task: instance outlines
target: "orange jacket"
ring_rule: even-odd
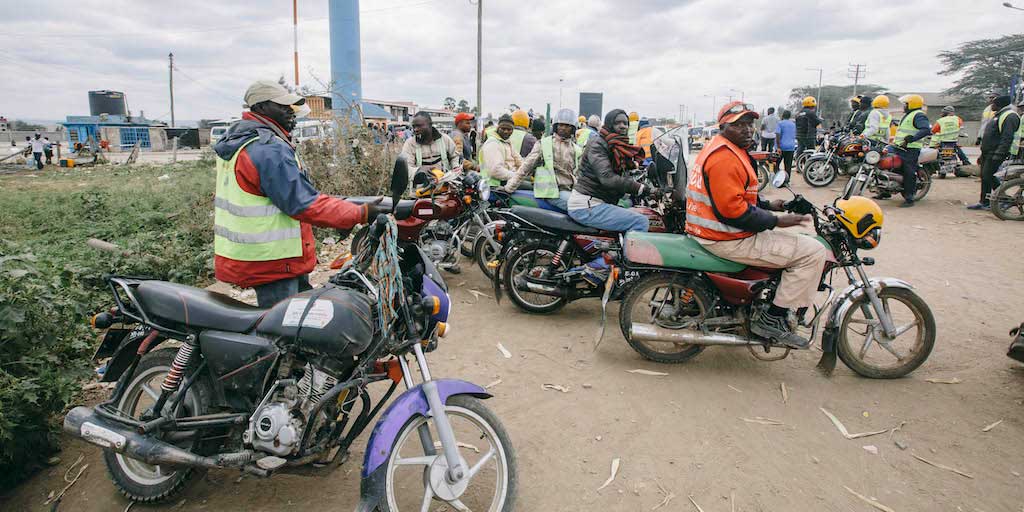
[[[637,134],[636,145],[640,146],[644,149],[646,158],[651,158],[651,146],[653,142],[653,128],[649,126],[638,130]]]
[[[774,228],[776,224],[776,217],[764,209],[768,206],[758,196],[758,179],[747,152],[737,146],[721,135],[716,135],[707,147],[700,152],[690,173],[686,195],[687,200],[686,217],[686,232],[697,237],[715,241],[736,240],[751,236],[758,232]]]

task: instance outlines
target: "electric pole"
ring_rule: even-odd
[[[297,0],[293,0],[293,46],[294,54],[293,52],[294,60],[294,81],[296,89],[298,89],[299,83],[299,70],[297,44]]]
[[[848,77],[854,80],[853,96],[857,96],[857,89],[860,79],[864,78],[866,74],[866,65],[862,64],[849,64],[848,69]]]
[[[477,29],[477,81],[476,85],[477,107],[478,111],[477,116],[477,129],[482,132],[484,124],[482,118],[483,118],[482,99],[482,4],[483,0],[476,0],[477,6],[477,20],[478,24]]]
[[[173,53],[169,53],[169,83],[170,101],[170,105],[171,127],[174,128],[175,126],[174,105],[173,86]]]

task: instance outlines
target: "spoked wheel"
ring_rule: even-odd
[[[498,418],[476,398],[461,395],[448,398],[446,412],[458,443],[461,462],[468,478],[452,483],[446,478],[448,466],[433,422],[424,416],[417,416],[408,421],[399,433],[386,463],[385,478],[378,480],[384,489],[378,489],[376,495],[382,497],[379,509],[383,512],[393,512],[442,510],[503,512],[513,510],[518,485],[515,453],[508,435]],[[422,439],[433,440],[434,445],[425,449]],[[425,429],[429,436],[420,431]]]
[[[103,455],[109,474],[119,491],[132,501],[155,502],[165,500],[177,494],[197,475],[206,471],[198,468],[176,468],[158,465],[151,465],[105,449]],[[117,408],[123,413],[137,419],[151,409],[160,393],[161,384],[171,368],[172,362],[177,351],[172,349],[160,349],[143,356]],[[201,376],[193,383],[182,402],[183,407],[180,416],[193,416],[205,414],[207,401],[211,391],[207,379]],[[163,440],[186,450],[195,451],[199,445],[200,439],[195,432],[176,433],[178,438]]]
[[[474,248],[473,253],[479,267],[484,274],[490,281],[494,276],[495,269],[489,267],[488,264],[497,258],[500,252],[500,244],[496,249],[490,242],[494,239],[487,234],[482,233],[477,238],[474,244]]]
[[[481,232],[481,228],[473,222],[468,222],[463,229],[463,236],[460,242],[460,251],[463,256],[472,258],[474,255],[474,245],[478,237]]]
[[[516,286],[516,278],[545,278],[568,270],[570,262],[564,258],[553,268],[552,262],[557,250],[556,245],[550,241],[542,240],[528,242],[519,247],[512,250],[507,256],[502,269],[502,284],[508,292],[512,302],[525,311],[537,314],[545,314],[557,311],[564,307],[568,302],[564,297],[541,294]]]
[[[921,365],[929,356],[934,346],[936,335],[935,320],[927,304],[911,290],[900,288],[883,288],[879,293],[879,298],[887,315],[891,318],[896,330],[894,338],[888,338],[868,298],[864,295],[852,305],[843,317],[840,329],[837,350],[839,356],[846,365],[860,375],[871,378],[897,378],[907,375]]]
[[[814,187],[824,187],[830,185],[836,178],[838,174],[838,170],[834,164],[826,160],[816,160],[808,162],[803,174],[804,180],[810,185]]]
[[[1010,220],[1019,221],[1024,220],[1024,177],[1004,181],[995,191],[990,202],[993,213],[1001,220]]]
[[[642,279],[631,288],[621,305],[619,317],[621,330],[629,345],[646,359],[662,363],[681,363],[699,354],[705,347],[701,345],[632,340],[629,333],[633,323],[647,323],[670,329],[697,329],[697,324],[704,319],[711,302],[708,292],[698,284],[694,284],[689,287],[683,285],[683,277],[666,274],[655,274]]]
[[[763,191],[768,185],[771,181],[772,175],[768,165],[763,162],[760,162],[757,167],[757,174],[759,182],[758,185],[758,192]]]
[[[799,173],[805,172],[807,163],[810,157],[814,153],[808,153],[804,152],[797,156],[794,162],[794,169]]]
[[[919,168],[917,178],[917,189],[914,195],[914,200],[919,201],[925,197],[928,193],[932,184],[931,176],[930,173],[922,168]]]

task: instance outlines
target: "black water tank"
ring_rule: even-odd
[[[126,116],[127,112],[125,97],[123,92],[104,90],[97,91],[88,91],[89,99],[90,115],[96,116],[103,114]]]

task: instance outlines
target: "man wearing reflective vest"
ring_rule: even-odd
[[[520,109],[513,112],[511,116],[513,121],[514,129],[513,133],[508,138],[513,147],[520,157],[524,157],[530,153],[538,139],[529,132],[530,124],[530,119],[529,114]]]
[[[421,111],[414,115],[411,123],[413,128],[414,137],[408,139],[404,142],[401,153],[410,165],[410,173],[414,173],[421,168],[425,170],[438,169],[447,172],[460,165],[462,161],[455,142],[447,135],[439,132],[433,125],[429,114]]]
[[[862,136],[874,141],[884,143],[888,142],[889,138],[889,127],[891,123],[891,116],[888,112],[890,102],[888,96],[881,94],[875,97],[871,102],[872,110],[868,113],[863,131],[861,133]]]
[[[571,109],[560,109],[552,119],[554,134],[543,137],[524,160],[516,173],[508,181],[504,189],[510,193],[514,192],[522,180],[529,176],[534,176],[533,195],[539,199],[543,199],[562,211],[566,211],[568,198],[575,182],[575,174],[582,151],[575,143],[573,135],[575,114]]]
[[[980,159],[982,183],[980,201],[976,204],[966,207],[972,210],[986,210],[990,208],[989,203],[991,191],[995,188],[995,181],[994,174],[1010,153],[1014,137],[1020,126],[1020,118],[1010,105],[1011,97],[1003,95],[996,98],[993,102],[993,109],[995,113],[992,119],[986,126],[981,143],[981,155]]]
[[[374,204],[357,205],[319,193],[312,185],[298,161],[289,134],[297,117],[309,113],[302,97],[289,92],[274,81],[257,81],[247,89],[244,100],[249,109],[214,146],[217,160],[214,230],[215,275],[218,280],[255,290],[259,307],[268,307],[300,291],[311,289],[308,278],[317,261],[312,225],[340,229],[350,229],[376,215],[377,209]]]
[[[931,147],[938,147],[944,142],[948,142],[957,143],[956,149],[957,155],[963,165],[969,165],[970,161],[963,152],[958,143],[961,129],[963,125],[962,119],[955,114],[955,109],[952,105],[943,107],[941,115],[932,128]]]
[[[794,348],[805,348],[810,341],[792,332],[787,321],[789,310],[809,307],[816,294],[826,258],[826,250],[822,244],[812,237],[780,231],[774,229],[802,225],[808,217],[794,214],[774,215],[767,210],[783,211],[783,200],[765,201],[758,197],[758,178],[747,151],[754,143],[754,120],[759,117],[752,105],[736,101],[724,105],[718,116],[721,130],[698,155],[687,182],[686,232],[713,254],[739,263],[761,267],[784,269],[780,283],[769,309],[751,321],[751,331],[757,336]]]
[[[893,142],[895,150],[902,160],[903,187],[902,192],[905,201],[899,207],[911,207],[915,205],[914,196],[917,189],[917,183],[918,161],[921,149],[924,145],[921,140],[931,135],[931,125],[927,117],[922,110],[924,103],[923,97],[916,94],[910,94],[899,98],[904,105],[905,114],[897,127],[895,138]],[[883,195],[879,198],[888,197]]]
[[[639,116],[637,112],[633,111],[628,114],[629,123],[628,126],[627,134],[630,145],[637,145],[637,134],[639,130]]]
[[[591,136],[597,134],[601,124],[601,120],[599,116],[595,115],[591,115],[584,126],[578,129],[576,133],[576,141],[578,146],[585,148]]]
[[[1010,153],[1011,156],[1015,161],[1020,162],[1024,157],[1024,151],[1022,151],[1022,146],[1024,146],[1024,122],[1020,122],[1019,127],[1014,136],[1011,144]],[[1018,100],[1017,107],[1018,115],[1024,114],[1024,96]]]
[[[480,157],[481,174],[492,187],[496,187],[508,181],[520,167],[522,163],[522,158],[510,140],[515,132],[511,116],[505,114],[500,117],[496,128],[493,133],[489,134],[479,153]]]

